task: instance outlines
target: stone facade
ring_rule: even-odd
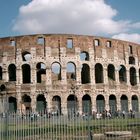
[[[9,104],[9,110],[15,111],[18,110],[22,111],[25,110],[47,110],[47,112],[59,111],[61,113],[66,114],[69,108],[76,108],[76,111],[81,114],[87,110],[94,111],[103,111],[104,109],[113,111],[120,110],[128,111],[132,109],[139,112],[140,105],[139,101],[140,97],[140,45],[134,43],[102,37],[93,36],[58,34],[43,34],[41,35],[29,35],[13,37],[0,38],[0,85],[5,86],[4,90],[2,87],[0,93],[1,103],[5,100],[6,98]],[[4,104],[1,104],[1,111],[4,111],[2,105]]]

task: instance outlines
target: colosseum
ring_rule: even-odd
[[[50,112],[58,112],[66,115],[70,109],[75,111],[81,114],[86,111],[90,112],[95,111],[111,110],[113,112],[119,110],[128,112],[131,109],[137,112],[139,111],[140,105],[139,101],[140,97],[140,45],[135,43],[107,38],[94,36],[63,34],[38,34],[34,35],[27,35],[21,36],[0,38],[0,112],[4,112],[5,100],[9,111],[15,111],[32,110],[37,111],[44,110]]]

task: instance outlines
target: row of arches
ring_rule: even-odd
[[[116,96],[112,94],[112,95],[109,96],[109,103],[106,103],[105,99],[103,95],[99,94],[96,98],[96,108],[98,112],[102,112],[105,110],[106,104],[109,104],[109,108],[113,114],[114,113],[117,111],[117,101],[118,103]],[[67,110],[69,114],[69,111],[76,112],[78,112],[79,108],[79,100],[76,95],[72,94],[70,94],[67,98]],[[82,112],[87,113],[92,113],[92,100],[90,95],[86,94],[82,97]],[[39,94],[36,99],[36,111],[45,111],[48,109],[48,105],[46,99],[43,94]],[[52,112],[56,112],[61,114],[63,106],[62,107],[61,100],[62,100],[60,96],[56,95],[57,96],[53,96],[52,101],[52,106],[51,110]],[[22,103],[21,110],[31,110],[32,108],[31,104],[32,100],[30,96],[29,95],[26,95],[22,96]],[[128,112],[129,110],[128,98],[126,95],[122,95],[120,98],[121,111],[124,111]],[[135,95],[134,94],[131,98],[131,104],[132,110],[138,112],[139,110],[139,101],[137,96]],[[17,99],[13,97],[9,97],[9,111],[16,111],[17,109]]]
[[[128,79],[127,78],[128,76],[130,80],[130,84],[133,86],[137,84],[137,71],[135,67],[130,67],[129,71],[129,75],[127,75],[127,71],[125,66],[124,65],[120,65],[118,69],[119,73],[119,80],[120,82],[124,82],[126,83]],[[37,63],[36,68],[36,79],[37,83],[41,83],[46,80],[46,66],[44,63],[40,62],[41,63]],[[91,72],[90,67],[88,64],[84,63],[81,68],[81,83],[84,84],[91,83]],[[102,65],[103,64],[98,63],[96,64],[95,65],[95,83],[104,83],[104,69]],[[62,78],[62,74],[61,70],[62,68],[59,62],[54,62],[51,67],[52,73],[52,80],[61,80]],[[29,64],[23,64],[22,67],[22,74],[23,80],[22,78],[23,83],[31,83],[31,68]],[[69,62],[68,64],[67,62],[66,72],[67,70],[67,79],[77,80],[76,73],[76,66],[73,62]],[[114,65],[113,64],[109,64],[107,67],[107,72],[108,80],[115,81],[116,81],[116,70]],[[15,64],[10,64],[8,67],[9,82],[10,81],[16,81],[16,69],[17,71]],[[0,68],[0,80],[2,80],[3,75],[3,71],[1,66]],[[139,80],[140,78],[140,68],[139,70]]]

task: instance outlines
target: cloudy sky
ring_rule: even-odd
[[[43,33],[59,33],[74,34],[95,35],[108,37],[120,39],[127,40],[134,42],[140,43],[140,0],[1,0],[0,5],[0,37],[20,35],[28,34]]]

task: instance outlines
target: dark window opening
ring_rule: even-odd
[[[121,98],[121,111],[126,112],[124,113],[128,112],[128,99],[126,95],[122,95]]]
[[[22,64],[22,71],[23,83],[31,83],[31,73],[30,66],[28,64],[24,64],[23,66]]]
[[[105,109],[105,100],[103,95],[98,95],[96,98],[96,103],[97,111],[98,113],[102,113]]]
[[[43,114],[43,111],[47,111],[46,110],[46,104],[47,106],[46,100],[44,96],[45,95],[41,95],[41,94],[37,96],[37,100],[36,109],[37,111],[41,111]],[[45,113],[46,112],[44,112],[44,113]]]
[[[119,70],[119,81],[122,82],[127,82],[126,75],[126,68],[122,65],[120,65]]]
[[[139,112],[139,104],[138,97],[135,95],[133,95],[132,98],[132,111]]]
[[[12,97],[9,97],[9,111],[12,112],[16,112],[17,110],[17,102],[16,98]]]
[[[87,64],[83,64],[82,66],[81,77],[82,84],[85,84],[90,83],[90,68]]]
[[[111,80],[115,81],[115,69],[113,65],[111,64],[109,64],[108,67],[108,79]]]
[[[10,64],[8,68],[9,80],[10,81],[16,81],[16,66],[14,64]]]
[[[101,64],[96,64],[95,67],[95,82],[98,83],[103,83],[103,68]]]
[[[132,46],[130,44],[129,49],[129,53],[132,54],[133,54]]]
[[[0,65],[0,80],[2,80],[2,67]]]
[[[136,73],[136,69],[132,67],[131,69],[130,67],[130,82],[132,86],[135,86],[137,84]]]
[[[52,107],[53,111],[52,109],[53,112],[55,116],[56,113],[56,115],[60,115],[61,113],[61,98],[58,96],[54,96],[52,100],[53,105],[53,109]]]
[[[36,67],[37,67],[37,83],[41,83],[46,81],[46,65],[43,63],[38,63]]]
[[[133,57],[129,57],[129,64],[135,64],[135,58]]]
[[[110,110],[112,115],[117,115],[115,114],[117,110],[117,106],[116,97],[114,95],[110,95],[109,98],[109,104]]]
[[[83,96],[82,101],[82,112],[86,114],[91,114],[92,113],[92,109],[91,98],[90,96],[86,94],[86,95]]]

